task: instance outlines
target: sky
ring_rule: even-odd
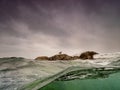
[[[79,53],[90,50],[95,51],[101,53],[105,53],[120,52],[120,0],[0,0],[0,57],[7,57],[14,56],[30,58],[34,58],[38,56],[50,56],[56,54],[60,51],[69,55],[73,55]]]

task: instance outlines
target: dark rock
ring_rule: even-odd
[[[80,59],[80,57],[78,56],[74,56],[73,55],[72,60]]]
[[[99,53],[92,51],[87,51],[82,53],[81,52],[80,59],[94,59],[94,57],[93,56]]]
[[[45,56],[40,56],[36,58],[34,59],[36,60],[49,60],[49,57]]]
[[[57,54],[59,55],[55,55],[49,58],[51,60],[71,60],[72,58],[73,57],[66,54]]]
[[[51,60],[49,61],[58,60],[70,60],[83,59],[95,59],[92,57],[96,54],[99,54],[93,51],[87,51],[80,54],[82,55],[79,56],[70,56],[66,54],[62,54],[62,52],[59,52],[59,54],[54,55],[50,57],[44,56],[40,56],[34,59],[37,60]]]

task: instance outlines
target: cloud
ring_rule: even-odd
[[[57,0],[57,1],[47,1],[42,2],[42,0],[30,1],[29,3],[21,0],[21,1],[17,0],[17,2],[11,2],[7,7],[8,1],[6,0],[6,2],[4,1],[0,7],[3,9],[1,13],[0,22],[0,55],[1,57],[6,56],[22,56],[26,57],[33,58],[40,55],[48,55],[50,56],[59,52],[60,51],[64,51],[62,52],[70,54],[74,54],[87,50],[94,50],[100,52],[115,52],[120,51],[119,46],[120,45],[119,40],[120,36],[119,35],[120,31],[119,30],[120,26],[119,11],[119,7],[118,3],[110,1],[110,2],[97,1],[95,0],[89,1],[90,3],[86,2],[89,0],[79,0],[81,1],[75,0],[73,3],[73,0],[69,0],[69,2]],[[12,8],[12,11],[8,13],[7,11],[10,11]],[[8,9],[5,9],[5,5],[6,7]]]

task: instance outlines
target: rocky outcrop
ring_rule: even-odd
[[[71,60],[72,58],[73,57],[66,54],[57,54],[59,55],[55,55],[49,58],[49,60]]]
[[[80,57],[78,56],[74,56],[73,55],[72,60],[80,59]]]
[[[87,51],[82,53],[81,52],[80,59],[85,59],[83,60],[88,59],[94,59],[94,57],[93,56],[99,53],[92,51]]]
[[[49,61],[58,60],[70,60],[83,59],[83,60],[88,59],[94,59],[93,55],[94,57],[94,55],[99,53],[92,51],[91,51],[88,51],[81,53],[80,56],[70,56],[66,54],[62,54],[62,52],[59,52],[59,54],[54,55],[50,57],[44,56],[40,56],[34,59],[37,60],[51,60]]]
[[[34,59],[36,60],[49,60],[49,57],[45,56],[40,56],[36,58]]]

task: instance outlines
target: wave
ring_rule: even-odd
[[[78,79],[97,78],[97,77],[99,78],[103,76],[104,77],[102,78],[110,76],[108,75],[116,72],[119,71],[120,63],[120,53],[116,53],[112,54],[102,54],[98,56],[93,60],[83,60],[77,59],[79,60],[63,61],[58,60],[54,61],[38,61],[31,59],[27,59],[19,57],[12,57],[4,58],[0,58],[0,90],[36,90],[55,80],[67,80]],[[106,70],[109,69],[108,71]]]
[[[44,79],[43,80],[39,79],[27,85],[26,85],[19,89],[20,90],[37,90],[48,84],[53,81],[62,81],[78,79],[89,79],[104,78],[108,78],[110,74],[112,74],[120,71],[120,67],[104,67],[94,68],[96,67],[92,68],[88,68],[74,67],[70,67],[66,69],[61,72],[58,73],[52,76],[48,77]]]

